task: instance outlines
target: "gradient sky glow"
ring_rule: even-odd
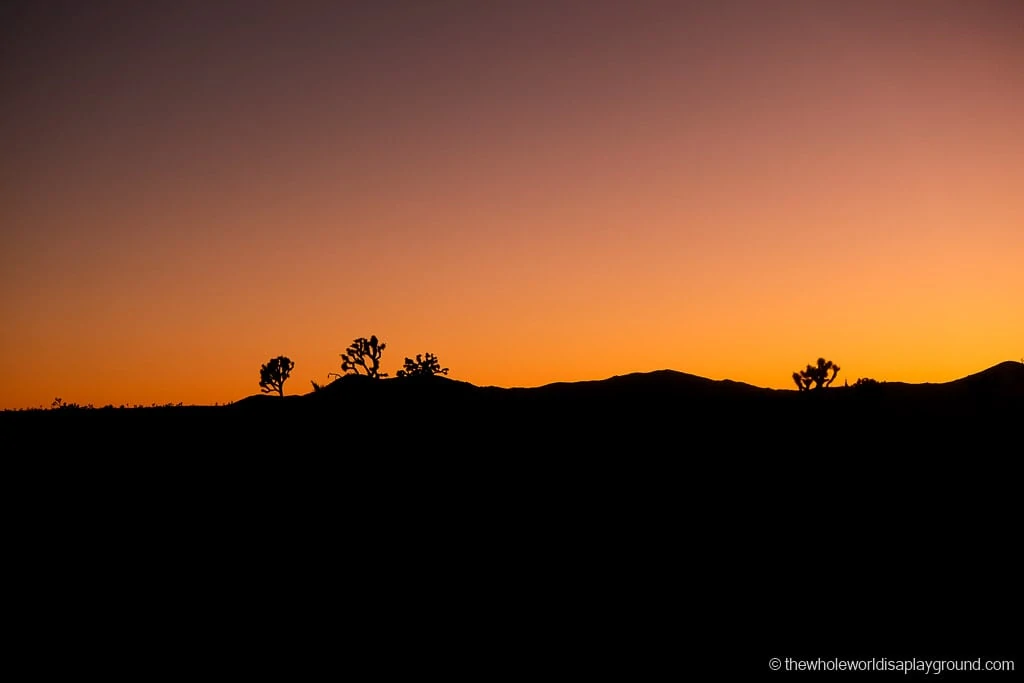
[[[432,350],[457,378],[481,385],[530,386],[666,368],[771,387],[792,388],[790,373],[822,355],[842,365],[840,378],[944,382],[1024,355],[1024,7],[1020,0],[710,1],[245,1],[43,2],[27,0],[0,9],[0,351],[7,360],[0,384],[0,409],[48,405],[55,396],[81,403],[222,403],[258,393],[259,364],[283,353],[297,363],[285,393],[302,393],[340,367],[339,355],[355,337],[377,335],[388,343],[382,368],[393,375],[404,357]]]

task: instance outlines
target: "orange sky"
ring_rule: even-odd
[[[791,372],[822,355],[843,366],[839,378],[944,382],[1024,354],[1024,4],[1015,1],[797,2],[390,2],[359,8],[332,2],[154,2],[13,4],[0,19],[0,143],[0,351],[7,360],[0,384],[0,409],[48,405],[55,396],[81,403],[223,403],[258,392],[259,364],[283,353],[297,363],[285,393],[302,393],[340,367],[339,355],[355,337],[376,334],[388,343],[382,368],[393,374],[404,356],[433,351],[456,378],[482,385],[528,386],[665,368],[789,389]]]

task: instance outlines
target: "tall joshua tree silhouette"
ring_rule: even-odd
[[[827,361],[823,358],[819,358],[816,365],[812,365],[808,364],[805,370],[794,372],[792,376],[800,391],[809,391],[812,387],[816,390],[824,389],[832,384],[840,370],[839,366],[835,364],[830,360]]]
[[[290,376],[291,372],[294,368],[295,363],[285,356],[280,356],[272,359],[267,363],[262,365],[260,371],[260,385],[262,393],[270,393],[275,391],[281,396],[283,396],[283,384]]]
[[[380,359],[386,344],[379,341],[374,334],[368,339],[360,337],[354,340],[345,353],[341,354],[342,361],[341,370],[347,374],[364,374],[371,378],[385,378],[388,374],[379,372]],[[341,377],[340,373],[328,373],[329,377]]]

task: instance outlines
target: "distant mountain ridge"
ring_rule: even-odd
[[[964,385],[992,387],[1019,388],[1024,381],[1024,362],[1016,361],[1005,361],[992,367],[977,373],[946,383],[953,385]]]
[[[689,467],[725,468],[722,458],[753,457],[761,464],[781,455],[815,459],[839,451],[867,457],[967,455],[971,457],[1019,452],[1024,411],[1024,364],[1009,361],[950,382],[938,384],[881,383],[804,391],[763,388],[730,380],[715,380],[673,370],[633,373],[596,380],[554,383],[532,388],[483,387],[443,376],[376,379],[346,375],[314,392],[291,396],[253,395],[227,405],[112,409],[69,409],[4,412],[0,424],[12,441],[22,434],[46,449],[64,448],[76,452],[92,447],[130,453],[164,452],[241,454],[267,451],[285,454],[354,454],[343,462],[369,464],[370,453],[424,455],[441,447],[448,455],[550,457],[672,457]]]
[[[555,382],[533,387],[511,387],[481,386],[444,376],[431,376],[375,380],[359,375],[346,375],[324,386],[320,390],[301,395],[286,396],[285,399],[307,398],[324,402],[356,392],[373,392],[376,396],[387,392],[415,394],[426,392],[448,397],[473,395],[479,397],[497,396],[536,397],[547,399],[655,396],[681,396],[717,398],[743,398],[797,396],[803,393],[793,389],[779,389],[767,388],[729,379],[718,380],[670,369],[663,369],[647,372],[637,372],[613,376],[603,379]],[[893,393],[925,396],[937,393],[962,396],[997,396],[1024,398],[1024,363],[1017,361],[1005,361],[979,372],[943,383],[912,383],[883,381],[872,387],[834,386],[819,392],[812,390],[806,394],[818,395],[873,391],[875,395]],[[275,401],[277,397],[255,394],[241,401]]]

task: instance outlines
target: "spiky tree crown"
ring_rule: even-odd
[[[341,369],[348,374],[363,374],[372,378],[384,378],[388,375],[379,371],[380,362],[383,351],[386,347],[386,343],[379,342],[377,336],[373,335],[368,339],[364,338],[357,338],[341,356],[342,360]]]
[[[834,381],[841,368],[830,360],[827,361],[823,358],[819,358],[816,365],[808,364],[804,371],[794,372],[792,376],[800,391],[807,391],[812,387],[817,390],[825,388],[831,385]]]
[[[295,363],[285,356],[280,356],[272,359],[267,363],[262,365],[260,371],[260,385],[262,393],[276,392],[283,397],[283,384],[290,376],[291,372],[294,368]]]

